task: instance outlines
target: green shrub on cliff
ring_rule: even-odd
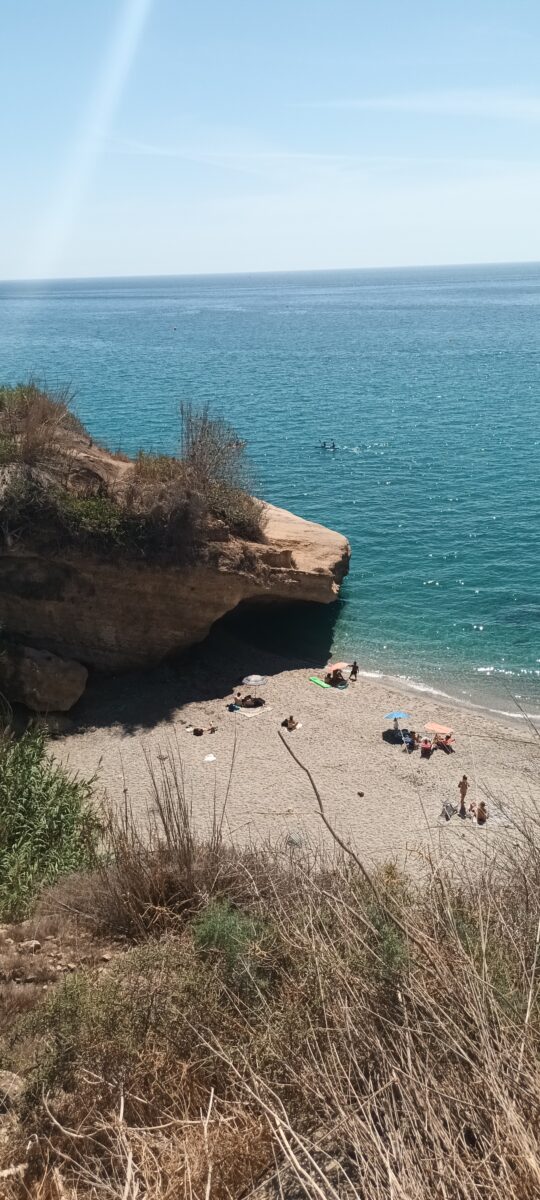
[[[198,560],[212,554],[211,547],[232,537],[257,541],[262,537],[262,505],[249,494],[244,454],[245,447],[225,421],[210,417],[207,407],[199,411],[188,405],[182,405],[182,458],[141,452],[133,462],[96,448],[71,410],[67,394],[51,395],[33,383],[0,389],[0,519],[8,547],[14,540],[54,552],[70,546],[99,554],[178,563]]]
[[[100,830],[99,822],[91,807],[92,787],[90,783],[72,776],[46,753],[44,734],[36,730],[27,733],[18,740],[5,735],[0,738],[0,919],[20,919],[26,915],[33,900],[43,885],[52,883],[60,876],[87,867],[94,862]]]

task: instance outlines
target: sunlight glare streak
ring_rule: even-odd
[[[50,278],[54,274],[69,236],[126,82],[141,39],[142,34],[154,0],[124,0],[121,12],[112,34],[106,56],[97,83],[59,183],[40,229],[29,260],[26,274],[32,278]]]

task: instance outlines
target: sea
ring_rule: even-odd
[[[258,495],[346,534],[352,546],[351,570],[331,617],[334,656],[357,659],[366,675],[391,675],[416,688],[521,718],[540,715],[540,528],[538,483],[540,439],[540,264],[503,265],[224,276],[102,279],[0,284],[0,381],[11,382],[34,378],[49,386],[72,388],[75,408],[95,438],[114,450],[175,452],[179,445],[179,405],[185,398],[227,418],[245,440]],[[323,441],[335,443],[335,451],[320,448]],[[290,631],[298,638],[298,623],[291,620]]]

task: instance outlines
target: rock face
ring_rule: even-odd
[[[0,645],[0,690],[9,701],[21,703],[36,712],[67,711],[77,702],[85,688],[88,673],[85,667],[74,661],[67,661],[47,651],[7,643]]]
[[[171,654],[203,640],[216,620],[243,603],[284,603],[307,601],[327,604],[336,599],[349,562],[350,552],[347,540],[339,534],[274,507],[266,506],[265,543],[242,543],[235,556],[224,555],[218,566],[174,567],[124,561],[117,563],[76,554],[44,556],[24,550],[6,549],[0,555],[0,625],[16,636],[46,650],[107,671],[152,665]],[[81,695],[87,673],[75,663],[57,664],[59,660],[38,656],[34,650],[18,665],[12,665],[11,695],[34,708],[67,710],[78,687]],[[49,685],[41,692],[39,682],[45,675],[58,681],[53,704]],[[16,685],[20,690],[16,697],[12,692]]]

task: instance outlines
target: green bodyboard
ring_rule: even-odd
[[[314,676],[310,677],[310,681],[319,686],[323,688],[329,688],[332,686],[318,677]]]

